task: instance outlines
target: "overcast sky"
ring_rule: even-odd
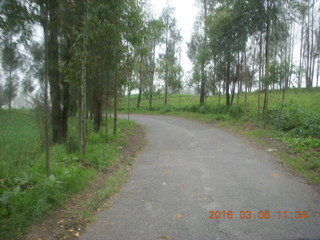
[[[196,0],[169,0],[170,5],[175,7],[176,11],[175,10],[178,28],[181,30],[181,34],[183,38],[183,42],[182,47],[183,50],[181,63],[183,68],[185,72],[185,78],[187,73],[192,67],[192,65],[188,58],[186,54],[187,48],[186,42],[190,41],[193,24],[195,20],[198,13],[198,8],[196,5]],[[155,17],[159,17],[164,7],[166,6],[167,0],[149,0],[153,6],[153,10],[157,16]]]

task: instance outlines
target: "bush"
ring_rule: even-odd
[[[290,132],[293,136],[308,137],[310,136],[318,138],[320,135],[320,113],[310,112],[297,108],[289,107],[291,108],[284,108],[280,116],[280,110],[276,109],[270,110],[269,117],[270,122],[280,130],[287,132]]]

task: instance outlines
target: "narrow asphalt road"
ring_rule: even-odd
[[[88,226],[86,231],[79,239],[84,240],[222,240],[226,239],[235,240],[239,239],[306,240],[320,239],[320,196],[315,190],[278,163],[272,156],[263,149],[257,149],[241,138],[221,129],[215,128],[209,125],[173,117],[136,115],[131,118],[145,126],[147,134],[147,144],[144,151],[138,156],[128,179],[121,192],[107,203],[108,208],[97,215],[95,222]],[[211,215],[216,219],[208,219]],[[302,215],[305,210],[307,216]]]

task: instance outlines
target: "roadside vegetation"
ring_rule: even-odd
[[[126,120],[119,120],[117,135],[110,134],[109,139],[109,145],[105,144],[105,129],[95,133],[89,119],[87,142],[87,155],[81,156],[81,150],[77,119],[72,116],[69,120],[70,127],[67,144],[55,145],[51,147],[51,173],[50,177],[46,177],[46,170],[44,148],[42,144],[42,128],[40,128],[36,111],[30,110],[0,110],[0,202],[0,233],[1,239],[10,239],[21,235],[28,225],[51,210],[58,207],[71,195],[79,192],[100,172],[105,170],[118,159],[121,148],[126,142],[125,136],[129,134],[133,134],[135,124]],[[111,192],[114,190],[110,189],[107,191]]]
[[[288,89],[286,93],[285,99],[282,111],[281,112],[282,91],[271,91],[269,97],[269,106],[268,127],[264,130],[262,120],[257,122],[257,92],[248,93],[246,117],[244,119],[244,97],[240,97],[239,106],[235,104],[231,106],[227,107],[224,102],[221,102],[219,114],[219,96],[211,96],[206,98],[206,103],[203,107],[199,105],[199,97],[190,95],[169,95],[167,107],[164,104],[164,95],[158,95],[154,97],[152,108],[150,110],[148,99],[142,98],[139,109],[135,108],[136,96],[132,96],[130,101],[132,107],[130,111],[137,113],[144,113],[165,114],[200,120],[206,122],[213,122],[219,126],[223,126],[236,131],[252,139],[260,145],[271,148],[279,148],[278,154],[283,162],[311,182],[320,185],[320,107],[319,103],[320,99],[320,88],[313,88],[311,89]],[[121,112],[127,112],[128,106],[128,97],[123,97],[121,101],[120,108]]]

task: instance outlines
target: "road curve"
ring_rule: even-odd
[[[147,134],[147,144],[144,151],[137,158],[127,182],[118,195],[108,201],[108,208],[97,215],[95,222],[88,226],[85,233],[79,238],[83,240],[214,240],[251,240],[267,239],[274,240],[313,240],[320,239],[320,196],[315,190],[278,163],[272,156],[263,149],[257,149],[241,138],[221,129],[205,124],[173,117],[159,116],[133,115],[132,119],[145,126]],[[211,210],[216,212],[212,217],[218,219],[209,219]],[[304,210],[307,214],[306,219],[302,214]],[[282,218],[277,214],[279,210]]]

